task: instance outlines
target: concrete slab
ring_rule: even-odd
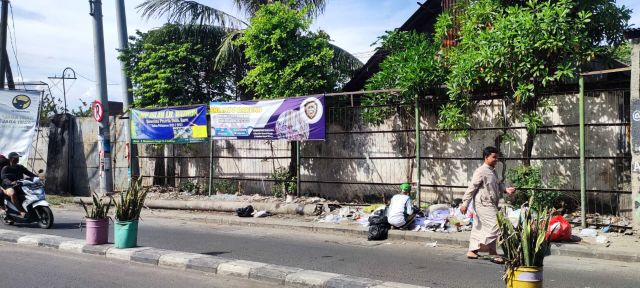
[[[89,254],[104,256],[107,252],[109,249],[113,248],[113,244],[105,244],[101,245],[84,245],[82,248],[82,253]]]
[[[266,263],[254,262],[253,261],[237,260],[238,261],[233,261],[220,264],[217,269],[217,274],[219,275],[239,277],[245,278],[249,278],[249,275],[252,269],[262,267],[267,265]]]
[[[218,266],[224,263],[230,262],[233,260],[218,257],[205,255],[197,258],[191,259],[187,262],[186,269],[190,269],[205,272],[213,273],[217,273]]]
[[[287,275],[303,271],[303,269],[299,268],[290,267],[277,265],[268,265],[252,269],[248,278],[257,280],[281,285],[285,285],[285,282]]]
[[[324,287],[329,288],[366,288],[375,286],[383,283],[383,281],[374,280],[366,278],[356,277],[344,275],[338,277],[330,279],[326,282]]]
[[[131,259],[131,255],[136,252],[139,251],[143,250],[150,249],[150,247],[138,247],[122,249],[113,247],[107,251],[106,256],[107,258],[121,260],[126,261],[130,261]]]
[[[131,255],[131,261],[136,262],[149,264],[158,265],[158,261],[161,256],[165,254],[173,253],[174,251],[152,248],[136,251]]]
[[[186,269],[187,264],[189,260],[197,258],[202,256],[202,254],[191,253],[181,252],[177,252],[175,253],[171,253],[165,254],[160,257],[158,261],[158,266],[164,266],[177,268]]]
[[[322,272],[318,271],[304,270],[299,272],[288,275],[285,280],[285,286],[294,287],[305,287],[322,288],[330,280],[338,277],[343,275],[332,273]]]

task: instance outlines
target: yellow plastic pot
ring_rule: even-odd
[[[506,288],[543,288],[543,267],[519,267],[514,270],[508,269],[506,276]]]

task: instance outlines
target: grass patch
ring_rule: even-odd
[[[74,196],[68,195],[47,195],[46,198],[47,202],[52,205],[57,205],[55,206],[66,204],[73,204],[73,200]]]

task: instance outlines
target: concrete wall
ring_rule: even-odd
[[[397,183],[417,178],[413,168],[413,132],[392,132],[403,128],[398,118],[391,119],[379,126],[364,125],[354,117],[347,121],[328,121],[328,133],[326,141],[304,142],[301,149],[302,161],[301,177],[303,194],[320,196],[341,201],[372,201],[397,191],[396,185],[383,185],[387,183]],[[493,145],[499,130],[471,131],[468,138],[459,140],[442,131],[422,132],[422,156],[429,159],[422,159],[422,184],[466,186],[475,168],[479,167],[482,147]],[[240,190],[244,193],[270,194],[272,182],[268,181],[275,168],[289,166],[290,144],[284,141],[228,141],[216,140],[214,150],[214,177],[251,178],[257,181],[240,181]],[[178,186],[189,180],[206,190],[209,172],[209,143],[185,145],[139,145],[141,174],[145,185],[156,184]],[[74,194],[87,195],[98,188],[97,124],[92,118],[77,119],[74,126],[73,164]],[[628,122],[623,111],[628,110],[628,91],[587,92],[586,105],[586,123],[615,123]],[[588,189],[617,190],[630,190],[629,161],[620,159],[587,160]],[[627,125],[606,127],[588,127],[586,156],[624,156],[629,154]],[[553,128],[537,137],[533,151],[533,157],[578,156],[578,126]],[[127,167],[123,129],[126,120],[112,118],[111,132],[115,190],[124,190],[127,185]],[[556,177],[564,181],[564,189],[579,189],[578,159],[552,159],[548,160],[533,160],[533,164],[542,165],[546,180]],[[553,112],[545,117],[545,125],[578,124],[577,94],[554,95],[555,107]],[[475,128],[502,126],[501,101],[480,102],[472,123]],[[423,199],[431,201],[447,201],[461,196],[463,188],[423,188]],[[524,129],[510,131],[518,141],[501,147],[506,157],[521,157],[526,134]],[[620,206],[627,210],[631,209],[630,196],[601,193],[599,205]],[[421,121],[422,129],[436,128],[436,115],[424,112]],[[507,168],[514,168],[520,161],[507,161]],[[458,157],[464,160],[436,159],[432,157]],[[162,178],[168,175],[195,178]],[[382,133],[366,133],[369,131],[389,131]],[[376,157],[388,157],[392,159],[370,159]],[[524,126],[521,122],[511,126]],[[322,183],[311,183],[303,181],[318,181]],[[162,155],[173,157],[162,159]]]

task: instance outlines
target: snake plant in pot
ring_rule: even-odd
[[[92,196],[92,205],[90,209],[81,199],[80,201],[85,211],[86,231],[86,243],[90,245],[98,245],[108,243],[109,227],[109,218],[108,213],[113,200],[110,198],[108,203],[103,202],[103,199],[99,197],[95,192]]]
[[[523,207],[519,216],[518,223],[515,225],[510,221],[504,207],[497,215],[498,224],[501,230],[501,235],[499,239],[499,243],[505,256],[505,279],[507,287],[519,288],[526,287],[542,287],[544,257],[548,254],[550,247],[550,241],[546,236],[550,215],[547,207],[542,211],[536,211]],[[529,203],[534,200],[532,196]]]
[[[140,216],[148,190],[141,188],[141,178],[136,179],[138,180],[132,182],[126,192],[120,193],[119,200],[115,200],[115,213],[114,236],[114,244],[116,248],[128,248],[135,247],[137,244],[138,221]]]

